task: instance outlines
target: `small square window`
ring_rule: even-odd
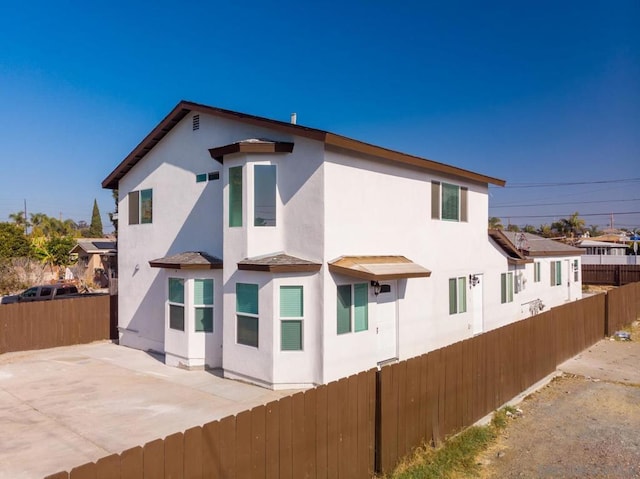
[[[207,180],[207,174],[205,173],[201,174],[197,174],[196,177],[196,182],[206,182]]]

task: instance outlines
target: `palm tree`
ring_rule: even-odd
[[[15,223],[15,225],[22,229],[24,229],[26,235],[27,228],[29,225],[28,221],[26,219],[24,211],[17,211],[19,212],[9,214],[9,218]]]
[[[501,222],[501,219],[497,217],[490,217],[488,221],[488,225],[489,229],[496,229],[501,230],[504,228]]]
[[[585,221],[579,217],[579,213],[575,212],[567,219],[562,220],[567,225],[568,231],[572,236],[580,234],[584,231],[585,225]]]

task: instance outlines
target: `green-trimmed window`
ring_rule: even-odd
[[[168,296],[169,318],[169,328],[175,330],[184,331],[185,327],[184,325],[185,321],[184,308],[184,279],[180,278],[168,278]]]
[[[245,345],[252,346],[257,348],[259,343],[258,289],[258,285],[254,284],[236,283],[236,290],[237,331],[237,343]]]
[[[276,226],[276,165],[254,165],[254,226]]]
[[[229,227],[241,227],[243,224],[243,175],[242,166],[229,168]]]
[[[467,311],[466,282],[466,277],[449,278],[449,314],[463,313]]]
[[[152,223],[153,210],[152,199],[153,196],[151,188],[139,191],[133,191],[128,194],[128,203],[129,213],[128,217],[130,225],[137,224],[147,224]]]
[[[501,303],[503,304],[513,302],[513,275],[512,271],[507,273],[501,273]]]
[[[194,282],[195,331],[198,332],[213,332],[213,307],[214,303],[213,290],[213,279],[195,279]]]
[[[551,261],[550,266],[550,285],[553,286],[562,285],[562,265],[561,261]]]
[[[339,285],[337,288],[337,334],[341,334],[348,333],[352,331],[358,332],[363,331],[368,329],[368,283],[359,283],[352,285]]]
[[[539,262],[535,262],[534,265],[534,282],[540,282],[541,280],[541,263]]]
[[[579,262],[578,260],[574,260],[573,265],[574,278],[574,282],[577,282],[579,279],[579,270],[580,270],[579,266]]]
[[[431,186],[431,215],[432,219],[440,219],[450,221],[457,221],[464,222],[468,221],[468,188],[446,183],[442,183],[438,181],[432,181]]]
[[[286,351],[299,351],[303,349],[303,319],[304,313],[303,286],[280,286],[280,307],[281,329],[281,350]]]

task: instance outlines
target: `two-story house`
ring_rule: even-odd
[[[514,301],[500,301],[514,289],[516,263],[509,250],[487,234],[488,185],[505,185],[503,180],[311,128],[183,101],[178,104],[103,182],[103,187],[119,190],[119,328],[121,345],[163,352],[168,365],[223,368],[225,377],[242,379],[273,388],[305,387],[327,382],[393,360],[409,358],[527,316]]]

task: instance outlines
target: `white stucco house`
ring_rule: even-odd
[[[409,358],[531,315],[530,303],[538,300],[548,308],[580,297],[579,263],[579,249],[538,253],[531,238],[529,250],[506,234],[487,231],[489,184],[503,186],[503,180],[303,126],[181,101],[103,181],[103,187],[119,190],[119,318],[120,344],[164,353],[168,365],[222,368],[226,377],[241,379],[272,388],[305,387],[324,383],[394,360]]]

